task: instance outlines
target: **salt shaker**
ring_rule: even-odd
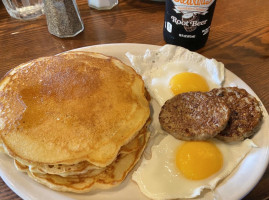
[[[84,30],[84,26],[79,13],[76,2],[75,0],[44,0],[44,6],[48,27],[48,29],[51,34],[61,38],[69,37],[73,37],[75,36]]]
[[[96,8],[94,9],[101,10],[107,10],[111,9],[117,5],[118,5],[118,0],[88,0],[88,3],[89,7]]]

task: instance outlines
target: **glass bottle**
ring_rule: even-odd
[[[184,47],[190,50],[197,50],[201,48],[205,45],[208,38],[209,33],[212,19],[216,2],[216,0],[194,0],[166,0],[165,20],[164,24],[163,33],[164,39],[167,43],[176,45]]]

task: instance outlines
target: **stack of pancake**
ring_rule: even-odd
[[[121,183],[139,159],[149,138],[149,133],[147,129],[150,113],[148,98],[142,79],[134,70],[117,59],[96,53],[79,51],[65,53],[55,56],[40,58],[21,65],[10,71],[0,82],[0,145],[3,151],[13,158],[17,169],[28,173],[31,178],[55,190],[75,192],[86,192],[96,189],[108,189]]]

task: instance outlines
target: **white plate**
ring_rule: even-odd
[[[111,190],[82,194],[78,194],[58,192],[52,190],[42,185],[37,183],[28,177],[25,173],[19,172],[16,170],[13,164],[13,160],[4,154],[0,154],[0,175],[8,186],[23,199],[36,200],[46,200],[50,199],[65,200],[75,199],[79,200],[90,199],[98,200],[115,199],[119,200],[123,199],[134,200],[140,200],[147,199],[139,190],[138,186],[130,180],[130,174],[124,182],[118,187]],[[267,167],[269,159],[269,139],[268,135],[269,125],[268,114],[264,106],[262,106],[264,117],[262,127],[252,140],[260,147],[252,150],[238,167],[232,174],[219,184],[214,193],[218,199],[226,199],[233,200],[242,198],[257,184]],[[160,48],[160,46],[140,44],[106,44],[81,48],[75,50],[84,50],[98,52],[116,57],[125,63],[131,65],[125,54],[128,51],[133,54],[139,54],[144,53],[146,49],[155,49]],[[257,97],[248,85],[230,71],[226,70],[226,75],[225,86],[237,86],[246,89],[248,92]]]

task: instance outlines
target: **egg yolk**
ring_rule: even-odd
[[[177,149],[176,156],[176,165],[180,172],[187,178],[193,180],[199,180],[204,179],[212,175],[220,170],[223,164],[223,159],[222,155],[220,151],[216,146],[216,145],[211,142],[205,141],[193,141],[189,142],[186,142]]]
[[[175,95],[182,93],[194,91],[206,92],[209,91],[209,87],[206,80],[201,76],[199,74],[188,72],[182,72],[184,73],[177,74],[171,78],[170,82],[169,84],[170,88],[174,94]]]

